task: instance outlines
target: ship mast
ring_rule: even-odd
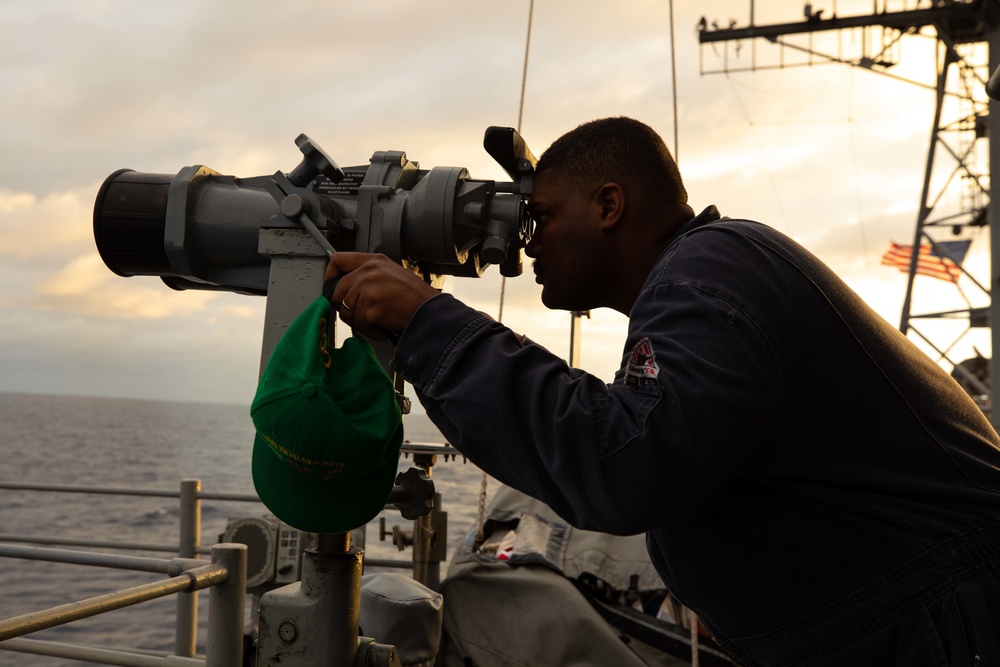
[[[912,249],[928,246],[935,255],[953,260],[967,289],[974,290],[972,301],[956,279],[956,307],[916,313],[913,308],[919,252],[911,253],[899,331],[922,342],[953,368],[953,375],[971,393],[997,429],[1000,414],[992,414],[992,378],[1000,375],[998,355],[1000,348],[1000,327],[991,329],[991,322],[1000,322],[1000,300],[990,299],[991,287],[1000,284],[1000,233],[991,233],[990,281],[983,284],[963,267],[964,257],[949,249],[948,240],[962,237],[985,225],[1000,230],[999,212],[989,205],[993,190],[988,166],[1000,162],[1000,142],[989,142],[989,136],[1000,136],[1000,114],[990,114],[992,104],[983,91],[989,74],[1000,65],[1000,5],[990,0],[902,0],[903,9],[889,9],[890,0],[874,0],[872,14],[838,17],[834,0],[831,12],[805,3],[802,21],[764,25],[756,24],[754,2],[750,0],[748,26],[701,20],[698,31],[700,44],[724,44],[721,69],[706,70],[702,57],[701,74],[745,72],[832,63],[856,67],[899,80],[908,81],[890,71],[899,41],[914,35],[931,36],[935,39],[935,86],[911,82],[935,91],[932,129],[925,165]],[[968,362],[955,362],[951,356],[955,344],[973,328],[989,328],[992,349],[985,373],[976,373]],[[841,39],[836,54],[815,50],[812,35],[828,31],[853,31],[861,33],[851,54],[844,55]],[[932,320],[961,320],[967,325],[957,337],[945,337],[922,324]],[[758,62],[757,46],[762,38],[779,50],[777,62]],[[795,44],[785,38],[791,35],[807,35],[807,45]],[[743,41],[750,41],[749,64],[739,50]],[[944,211],[948,202],[958,201],[953,210]],[[806,61],[786,60],[789,53]]]

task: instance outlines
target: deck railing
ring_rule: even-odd
[[[109,664],[139,667],[158,666],[204,665],[208,667],[238,667],[242,664],[247,548],[244,544],[219,544],[206,548],[200,545],[202,499],[260,503],[256,495],[201,492],[200,479],[182,480],[179,491],[170,491],[108,487],[0,482],[0,489],[68,493],[105,494],[126,496],[178,498],[180,506],[179,536],[176,544],[86,539],[39,535],[0,534],[0,556],[166,574],[166,579],[0,621],[0,649]],[[151,655],[140,651],[111,649],[21,638],[25,634],[177,593],[175,655]],[[198,591],[210,587],[208,632],[205,659],[196,658]],[[176,553],[177,558],[163,559],[84,551],[21,546],[8,543],[20,543]],[[211,554],[211,563],[195,558],[200,554]]]
[[[0,557],[21,558],[153,572],[168,575],[168,579],[5,620],[0,619],[0,649],[131,667],[165,667],[203,665],[210,667],[236,667],[242,665],[247,548],[244,544],[219,544],[208,548],[201,545],[201,500],[261,503],[257,495],[202,492],[200,479],[184,479],[178,491],[76,485],[0,482],[0,490],[174,498],[179,500],[179,530],[176,544],[75,538],[58,536],[0,533]],[[23,638],[21,635],[176,593],[177,601],[174,655],[152,654],[134,649],[120,650]],[[392,533],[397,547],[412,546],[413,560],[364,558],[366,566],[411,569],[415,580],[430,586],[438,585],[447,539],[447,513],[440,511],[440,496],[434,496],[433,511],[429,511],[433,487],[425,488],[438,454],[448,460],[457,456],[453,447],[431,443],[406,443],[403,448],[425,475],[415,488],[398,480],[386,506],[401,510],[403,504],[427,506],[429,512],[416,518],[411,536],[386,532],[382,526],[380,540]],[[197,637],[198,591],[210,587],[208,634],[205,658],[196,657]],[[19,546],[10,543],[172,553],[176,558],[161,559],[82,551]],[[211,565],[196,556],[212,554]]]
[[[11,650],[90,660],[109,664],[142,667],[146,665],[204,665],[208,667],[240,667],[242,663],[244,607],[246,591],[246,546],[241,544],[219,544],[211,548],[211,563],[190,559],[155,559],[76,551],[0,545],[0,556],[124,569],[167,574],[167,579],[139,585],[115,592],[0,621],[0,648]],[[23,635],[177,593],[188,593],[210,588],[208,634],[205,660],[184,658],[180,663],[173,659],[182,656],[164,656],[160,658],[129,652],[33,640],[16,639]]]

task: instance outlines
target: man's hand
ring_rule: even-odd
[[[387,340],[390,334],[401,334],[418,308],[426,301],[440,292],[384,255],[349,252],[336,252],[326,268],[325,281],[338,280],[330,299],[343,321],[363,334],[375,340]]]

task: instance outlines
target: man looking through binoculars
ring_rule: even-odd
[[[656,132],[631,118],[608,118],[587,123],[559,138],[538,160],[529,206],[537,228],[527,248],[547,307],[574,310],[610,307],[630,317],[621,368],[610,385],[565,364],[561,359],[429,285],[385,256],[345,252],[333,255],[325,277],[339,280],[331,298],[346,323],[372,338],[397,340],[393,365],[414,387],[429,416],[452,444],[495,478],[546,503],[574,526],[616,534],[646,533],[650,556],[672,594],[695,611],[725,650],[746,665],[1000,665],[1000,440],[979,409],[947,374],[863,303],[829,268],[792,240],[757,222],[722,218],[713,205],[694,215],[676,165]]]

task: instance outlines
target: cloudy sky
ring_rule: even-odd
[[[120,278],[104,267],[93,241],[92,208],[100,183],[119,167],[172,175],[187,165],[202,164],[224,174],[251,176],[290,170],[300,159],[293,140],[301,131],[310,135],[342,165],[365,164],[376,150],[403,150],[423,167],[464,165],[475,178],[504,178],[481,147],[487,125],[517,125],[529,1],[337,0],[286,3],[240,0],[141,2],[118,0],[3,0],[0,9],[0,391],[249,403],[256,385],[265,299],[224,293],[168,290],[157,278]],[[730,216],[757,218],[791,235],[829,263],[887,319],[898,323],[906,276],[878,263],[891,241],[911,242],[932,119],[932,92],[845,66],[828,65],[752,73],[702,74],[729,64],[778,62],[774,46],[698,47],[697,20],[747,23],[748,1],[675,2],[678,143],[675,147],[669,4],[661,1],[538,0],[535,6],[522,133],[535,153],[581,122],[609,115],[631,115],[653,125],[676,152],[695,209],[714,203]],[[544,311],[530,273],[508,283],[503,321],[561,354],[568,352],[568,313]],[[610,380],[620,359],[626,318],[597,310],[584,324],[582,367]],[[494,268],[482,279],[450,279],[446,288],[481,310],[497,313],[501,283]],[[892,51],[898,74],[932,82],[931,41],[913,36]],[[800,20],[802,4],[793,0],[757,1],[757,23]],[[861,44],[861,34],[814,38],[814,47],[847,56]],[[951,286],[920,277],[920,298],[953,298]],[[871,1],[839,0],[839,14],[865,14]],[[974,238],[970,261],[986,268],[986,236]],[[970,341],[989,351],[985,338]],[[802,59],[786,50],[786,62]]]

